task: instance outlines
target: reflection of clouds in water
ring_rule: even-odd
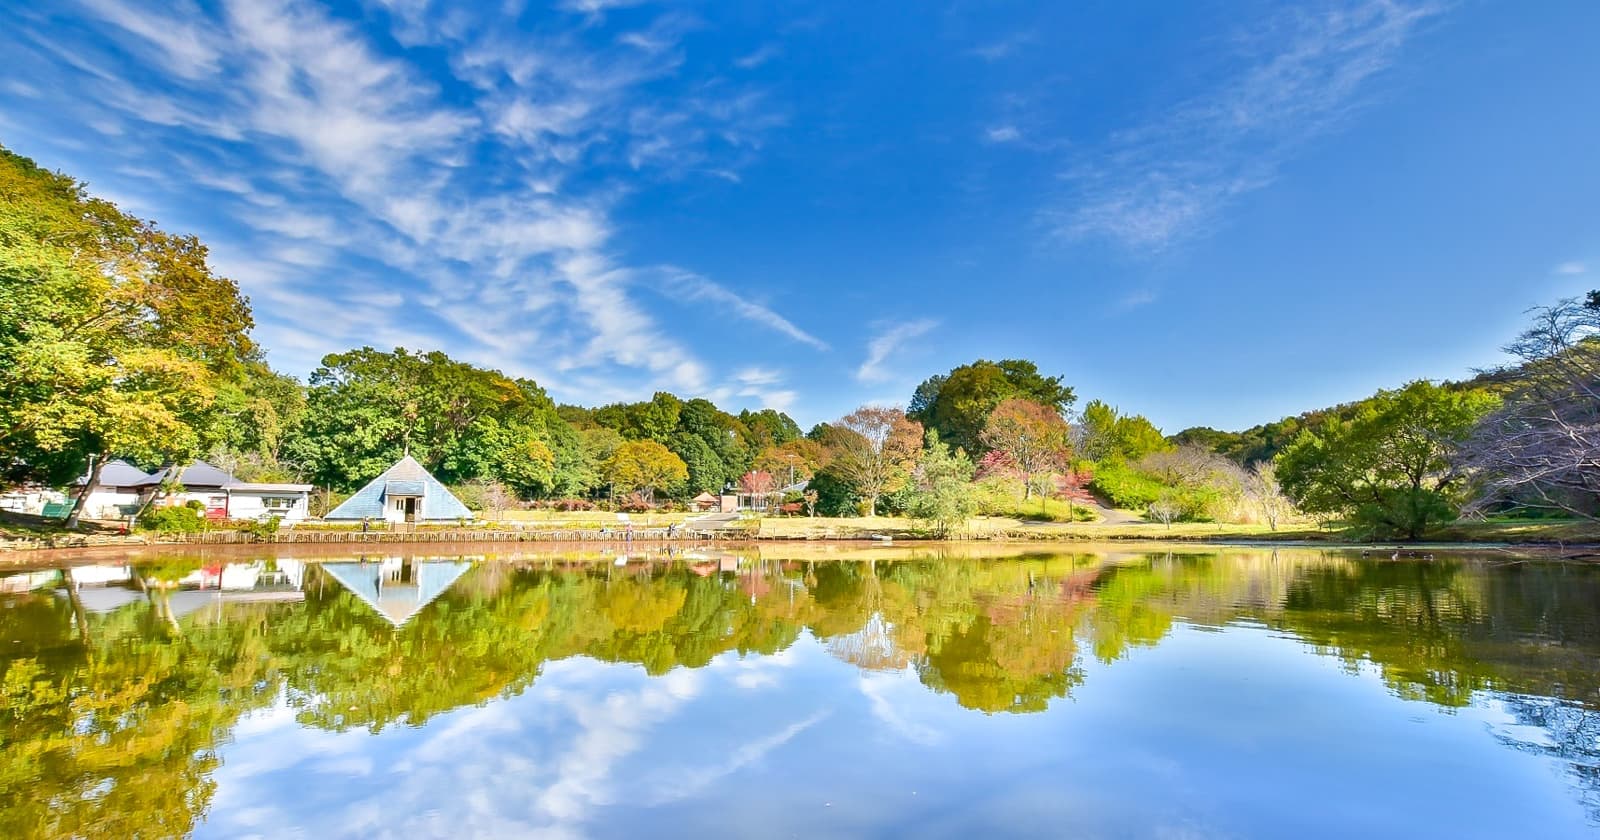
[[[563,698],[580,730],[571,748],[557,763],[555,769],[556,781],[535,799],[539,811],[559,821],[579,821],[593,805],[603,805],[612,802],[608,782],[617,761],[640,748],[642,731],[663,720],[698,693],[701,679],[695,672],[680,669],[648,683],[640,691],[629,693],[609,693],[599,705],[584,698],[570,696]]]
[[[862,671],[857,683],[860,691],[868,700],[871,714],[890,731],[914,743],[932,745],[942,740],[939,732],[930,727],[905,718],[900,710],[925,705],[926,690],[916,678],[914,672],[908,669],[900,671]]]
[[[717,681],[726,690],[777,683],[778,672],[794,666],[792,653],[768,657],[720,656],[702,670],[680,669],[652,678],[636,666],[607,664],[579,657],[548,664],[538,682],[522,695],[435,717],[427,727],[334,733],[298,726],[293,709],[282,703],[241,720],[221,771],[215,806],[198,836],[429,837],[580,837],[595,810],[622,801],[621,789],[648,791],[626,799],[668,803],[698,796],[717,781],[753,765],[825,718],[824,712],[784,724],[771,734],[733,745],[700,744],[723,759],[662,776],[645,768],[660,766],[660,759],[641,761],[642,782],[621,777],[631,757],[641,752],[675,750],[661,725],[681,715]]]
[[[763,759],[767,754],[791,741],[798,735],[828,716],[828,712],[815,712],[807,718],[787,726],[771,735],[740,746],[724,761],[715,765],[697,768],[683,767],[671,769],[662,774],[665,780],[655,785],[653,790],[645,795],[646,804],[653,806],[688,799],[698,795],[716,782]]]
[[[741,656],[725,654],[714,659],[706,668],[713,672],[732,671],[731,681],[734,685],[744,690],[756,690],[778,686],[782,673],[793,668],[797,662],[795,648],[791,647],[769,655],[751,655]]]

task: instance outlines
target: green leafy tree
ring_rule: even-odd
[[[536,383],[456,361],[439,352],[416,354],[399,347],[390,353],[367,347],[328,356],[311,377],[305,412],[286,452],[315,482],[343,491],[355,490],[408,452],[451,485],[482,478],[502,481],[527,498],[583,492],[593,472],[577,433],[558,415],[552,402]]]
[[[603,468],[603,474],[616,492],[639,492],[652,501],[657,490],[670,490],[682,486],[689,478],[688,467],[681,458],[662,445],[649,439],[624,442],[614,452]]]
[[[770,408],[752,412],[747,410],[739,412],[738,419],[748,431],[750,448],[758,452],[771,447],[781,446],[802,437],[799,427],[787,414]]]
[[[1317,432],[1306,432],[1279,457],[1277,472],[1285,493],[1307,512],[1343,516],[1356,526],[1378,534],[1420,538],[1430,524],[1453,518],[1464,477],[1451,466],[1451,458],[1459,444],[1467,438],[1477,421],[1497,405],[1495,397],[1480,391],[1450,389],[1419,380],[1397,390],[1383,391],[1363,402],[1350,419],[1332,421]]]
[[[947,537],[952,529],[964,525],[977,511],[977,496],[972,483],[973,465],[964,453],[952,452],[949,446],[940,441],[936,431],[928,431],[925,448],[915,474],[912,495],[907,511],[913,518],[933,524],[939,537]]]
[[[947,375],[933,377],[919,385],[907,414],[925,427],[939,432],[941,440],[975,456],[987,451],[980,436],[990,414],[1003,401],[1010,398],[1021,398],[1065,412],[1075,400],[1072,388],[1063,384],[1060,376],[1047,377],[1040,374],[1035,363],[1024,360],[1003,360],[998,362],[980,360],[951,370]]]
[[[695,492],[705,491],[718,494],[727,484],[728,467],[701,437],[681,432],[674,434],[670,451],[681,458],[687,467],[689,488]]]
[[[185,462],[201,454],[217,435],[216,393],[257,352],[247,333],[253,325],[248,304],[233,282],[210,272],[206,248],[196,238],[166,233],[90,195],[74,178],[40,169],[34,162],[0,147],[0,462],[13,477],[64,483],[93,461],[88,491],[98,482],[99,467],[115,455],[157,465]],[[77,525],[86,491],[68,517],[68,525]]]
[[[1082,454],[1091,460],[1100,461],[1118,460],[1135,462],[1155,453],[1169,450],[1174,447],[1148,419],[1140,415],[1123,415],[1115,408],[1099,400],[1093,400],[1083,408],[1079,429],[1081,438],[1080,447]]]

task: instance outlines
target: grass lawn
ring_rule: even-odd
[[[1156,541],[1301,541],[1395,544],[1396,539],[1362,540],[1337,527],[1322,528],[1304,520],[1280,524],[1276,532],[1265,524],[1203,523],[1174,523],[1169,527],[1156,522],[1131,522],[1127,523],[1023,521],[1013,517],[981,517],[971,520],[954,538],[1083,541],[1149,540]],[[1600,523],[1559,520],[1514,520],[1461,521],[1433,529],[1425,537],[1426,542],[1493,543],[1600,543]],[[925,536],[925,525],[904,517],[814,518],[802,517],[769,517],[761,520],[760,537],[775,539],[867,539],[877,536]]]
[[[1093,508],[1079,503],[1070,503],[1063,499],[1038,497],[1025,501],[1018,499],[1014,508],[997,512],[995,516],[1020,520],[1040,520],[1054,522],[1094,521],[1098,517]]]
[[[81,521],[81,527],[75,531],[69,531],[63,525],[63,520],[7,511],[0,511],[0,537],[16,539],[23,538],[35,539],[68,534],[114,534],[120,532],[121,525],[107,525],[85,520]]]
[[[594,529],[605,527],[617,527],[625,524],[616,512],[594,511],[507,510],[501,512],[496,519],[491,512],[482,512],[483,518],[493,522],[515,524],[530,528],[551,528]],[[629,513],[627,521],[637,528],[664,527],[670,524],[680,524],[686,520],[703,514],[680,512]]]

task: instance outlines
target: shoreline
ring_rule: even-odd
[[[1422,559],[1403,555],[1423,552],[1474,555],[1497,555],[1511,559],[1525,559],[1600,562],[1600,543],[1419,541],[1414,543],[1224,537],[1209,538],[1181,537],[926,539],[877,540],[856,538],[672,539],[509,539],[487,540],[452,539],[412,540],[413,534],[394,534],[395,539],[292,541],[147,541],[136,537],[87,545],[0,549],[0,571],[19,571],[116,559],[137,559],[176,555],[255,555],[264,551],[307,559],[367,553],[437,553],[446,548],[455,553],[498,556],[595,554],[596,558],[635,554],[648,561],[665,552],[732,552],[756,550],[783,552],[783,559],[864,559],[894,555],[960,554],[965,557],[1005,558],[1036,551],[1047,544],[1063,554],[1077,551],[1201,553],[1213,549],[1279,549],[1374,553],[1370,559],[1390,561],[1389,552],[1401,552],[1400,562]]]

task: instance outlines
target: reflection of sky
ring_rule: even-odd
[[[921,686],[914,672],[865,672],[831,657],[808,636],[773,658],[724,654],[707,667],[649,678],[640,667],[575,658],[548,664],[534,686],[519,696],[440,715],[424,727],[332,733],[301,728],[282,705],[244,719],[223,754],[215,802],[199,836],[414,837],[906,836],[1425,837],[1580,836],[1588,832],[1582,810],[1546,759],[1506,750],[1489,733],[1507,720],[1492,701],[1451,713],[1394,697],[1370,668],[1352,676],[1337,660],[1315,656],[1302,644],[1253,625],[1219,631],[1178,628],[1156,648],[1136,650],[1110,667],[1088,660],[1086,682],[1043,714],[985,716]]]

